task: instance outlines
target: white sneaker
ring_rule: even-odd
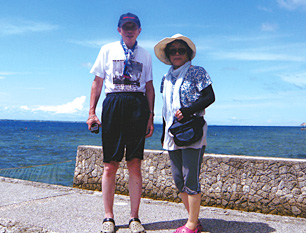
[[[114,219],[110,218],[106,218],[103,220],[102,229],[101,233],[115,233],[115,223]]]

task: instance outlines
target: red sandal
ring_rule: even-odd
[[[199,233],[202,231],[200,230],[199,229],[197,225],[197,227],[194,231],[188,228],[184,225],[185,226],[182,226],[176,229],[176,231],[172,233]]]

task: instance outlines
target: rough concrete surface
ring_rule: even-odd
[[[103,218],[103,212],[102,193],[98,192],[47,184],[0,177],[0,233],[16,232],[67,232],[71,233],[100,232]],[[201,207],[200,216],[200,220],[204,228],[203,232],[218,233],[267,233],[271,232],[286,233],[306,233],[306,219],[274,215],[269,215],[208,207]],[[172,232],[178,227],[182,225],[186,222],[187,214],[182,204],[146,199],[142,199],[140,210],[140,218],[147,232],[156,232],[165,233]],[[118,233],[130,232],[128,228],[129,214],[129,197],[116,194],[114,206],[115,218]]]

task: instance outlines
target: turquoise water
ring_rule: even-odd
[[[72,185],[76,154],[78,145],[101,145],[101,135],[92,134],[88,131],[86,123],[74,122],[54,122],[20,121],[0,120],[0,176],[10,177],[54,184],[59,184],[68,186]],[[246,126],[209,126],[208,133],[208,146],[205,153],[227,154],[292,158],[301,158],[306,159],[306,130],[302,130],[298,127],[268,127]],[[160,138],[162,130],[162,125],[155,125],[155,131],[152,138],[147,139],[145,148],[149,149],[161,149]]]

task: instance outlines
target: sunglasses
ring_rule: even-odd
[[[179,48],[177,49],[169,49],[169,54],[172,56],[176,55],[178,51],[179,55],[185,55],[187,51],[187,49],[183,48]]]
[[[122,29],[126,31],[134,31],[138,29],[138,26],[135,24],[124,24],[123,26],[122,24]]]

